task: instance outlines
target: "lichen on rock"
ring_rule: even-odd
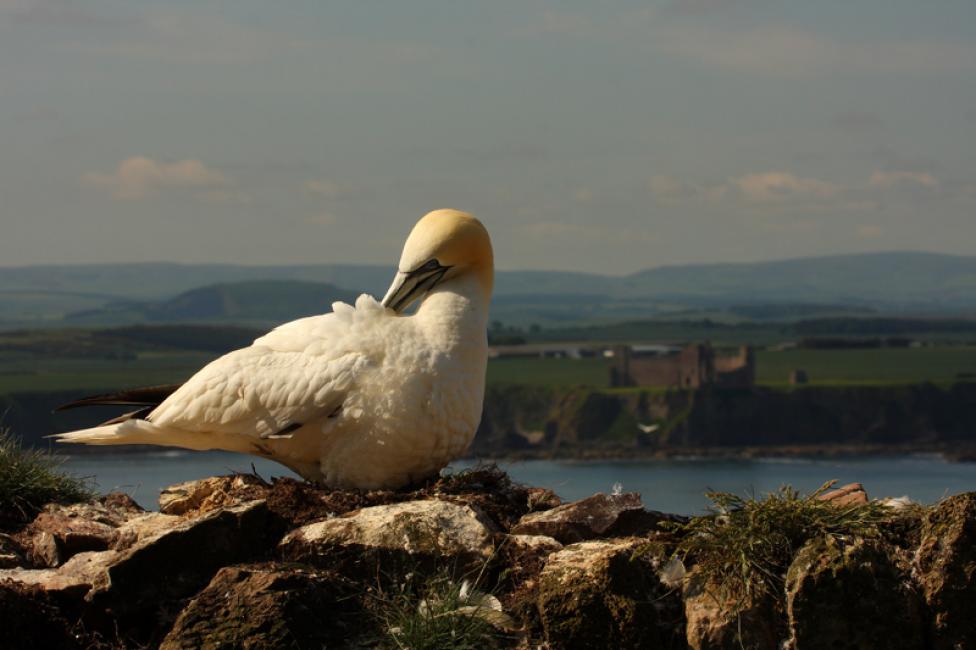
[[[288,533],[279,544],[278,551],[284,559],[314,564],[333,563],[340,559],[358,561],[372,554],[402,561],[409,557],[418,561],[444,559],[470,566],[486,562],[494,550],[495,525],[475,507],[434,499],[368,507],[340,516],[309,524]]]
[[[570,545],[550,555],[539,577],[537,603],[546,641],[555,648],[584,648],[607,647],[621,648],[670,647],[675,630],[659,616],[658,603],[670,597],[679,598],[658,581],[654,568],[646,558],[637,553],[644,542],[639,537],[588,541]]]
[[[777,648],[783,625],[781,609],[773,598],[763,595],[749,595],[737,590],[731,591],[698,572],[693,570],[685,579],[682,596],[686,623],[685,633],[688,647],[694,650],[716,650],[745,648],[749,650],[772,650]]]

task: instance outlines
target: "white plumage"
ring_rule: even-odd
[[[487,354],[486,328],[492,281],[492,252],[487,232],[477,219],[451,209],[431,212],[417,223],[406,243],[396,279],[382,304],[365,293],[351,306],[337,301],[331,313],[290,321],[256,340],[252,346],[228,353],[204,367],[142,419],[132,419],[58,436],[60,441],[93,444],[150,444],[202,449],[222,449],[260,455],[278,461],[308,479],[342,487],[375,488],[400,486],[433,474],[468,447],[481,417]],[[421,302],[415,313],[407,315],[402,310],[419,298]]]

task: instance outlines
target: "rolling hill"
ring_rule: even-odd
[[[65,325],[112,325],[136,323],[166,323],[221,322],[267,324],[278,323],[330,310],[333,301],[353,302],[358,295],[330,284],[281,280],[261,280],[211,285],[187,291],[167,300],[144,302],[127,300],[113,301],[100,308],[68,313],[64,318]]]
[[[664,316],[683,312],[736,311],[740,313],[795,313],[796,318],[829,305],[832,313],[875,311],[972,315],[976,310],[976,257],[917,252],[889,252],[804,258],[751,263],[726,263],[655,267],[622,277],[559,271],[498,271],[491,317],[510,323],[555,325]],[[20,324],[163,322],[178,318],[252,321],[294,313],[316,305],[327,307],[335,295],[344,300],[362,291],[381,296],[393,274],[390,267],[359,265],[254,266],[145,263],[67,266],[0,267],[0,320],[8,327]],[[319,301],[316,286],[333,293]],[[266,281],[285,282],[270,291]],[[243,295],[255,291],[253,302]],[[286,283],[294,283],[293,291],[284,289]],[[226,288],[243,282],[236,291]]]

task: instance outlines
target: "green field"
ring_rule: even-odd
[[[72,390],[102,390],[180,382],[186,379],[216,355],[211,354],[187,352],[161,353],[141,353],[134,359],[85,359],[69,358],[13,359],[0,355],[0,394],[23,392]]]
[[[963,378],[959,375],[970,375],[969,380],[976,380],[976,346],[954,346],[950,347],[890,348],[844,350],[823,350],[797,349],[778,352],[758,351],[756,355],[757,379],[760,383],[785,383],[792,369],[801,368],[806,371],[812,384],[865,383],[914,383],[922,381],[947,382]]]
[[[607,386],[609,379],[609,368],[612,361],[601,358],[569,359],[551,358],[512,358],[489,360],[487,378],[488,383],[509,383],[556,386],[588,385],[593,386]]]
[[[215,331],[176,328],[97,330],[58,330],[0,333],[0,393],[72,390],[102,390],[182,381],[219,354],[221,350],[199,351],[183,349],[189,344],[200,345],[204,339],[215,339],[207,344],[215,348],[221,335],[228,339],[227,350],[251,339],[253,332],[237,328]],[[757,350],[757,381],[764,385],[785,386],[791,369],[803,368],[814,385],[915,383],[925,381],[945,383],[963,379],[976,380],[976,344],[898,348]],[[566,359],[525,357],[489,360],[487,382],[555,386],[585,385],[607,387],[611,360],[603,358]],[[752,333],[770,337],[771,329],[753,328]],[[741,336],[750,328],[737,330]]]

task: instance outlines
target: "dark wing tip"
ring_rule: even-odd
[[[86,397],[57,406],[53,411],[62,411],[77,408],[96,405],[136,406],[157,406],[179,388],[182,384],[167,384],[96,395]]]

